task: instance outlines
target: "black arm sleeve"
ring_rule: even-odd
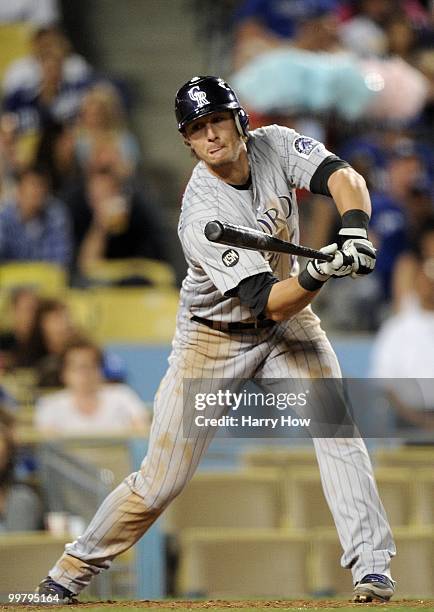
[[[226,292],[225,295],[229,297],[238,297],[241,303],[247,306],[252,310],[255,317],[259,319],[265,319],[265,313],[264,313],[272,286],[279,280],[269,272],[263,272],[242,280],[237,287]]]
[[[350,167],[350,164],[335,155],[330,155],[319,165],[312,177],[310,183],[310,191],[315,194],[319,194],[329,196],[331,196],[327,183],[330,176],[337,170],[341,168]]]

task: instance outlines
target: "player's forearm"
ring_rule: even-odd
[[[313,299],[317,295],[318,291],[310,291],[303,288],[299,283],[298,278],[294,277],[277,282],[273,285],[270,292],[265,313],[267,318],[276,321],[283,321],[288,319],[296,314],[309,304]]]
[[[341,216],[346,212],[350,210],[357,209],[364,211],[370,216],[371,214],[371,203],[369,193],[364,178],[351,167],[341,168],[331,174],[328,180],[328,188],[335,202],[337,208]]]

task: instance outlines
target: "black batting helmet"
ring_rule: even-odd
[[[237,128],[241,136],[248,136],[248,131],[249,123],[247,114],[241,105],[233,89],[221,78],[213,76],[196,76],[191,79],[178,90],[175,100],[175,112],[179,131],[183,132],[186,125],[190,122],[202,116],[221,111],[232,110]]]

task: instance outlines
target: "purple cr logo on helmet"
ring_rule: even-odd
[[[179,131],[183,132],[187,124],[196,119],[214,112],[232,110],[237,128],[241,136],[248,137],[249,122],[247,114],[241,105],[235,93],[229,85],[221,78],[213,76],[198,76],[192,78],[179,89],[175,98],[175,112]]]

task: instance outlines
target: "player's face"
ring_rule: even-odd
[[[212,113],[189,123],[186,127],[184,136],[187,143],[192,149],[196,156],[212,168],[217,168],[228,164],[232,164],[238,161],[241,151],[245,150],[245,146],[239,134],[231,111],[225,111]]]

